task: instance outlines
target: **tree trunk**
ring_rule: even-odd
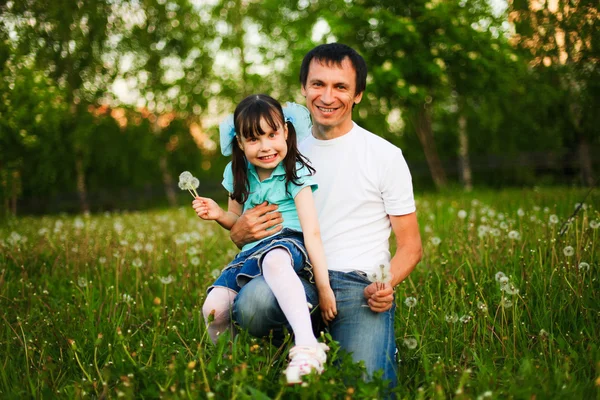
[[[413,113],[412,122],[419,140],[423,148],[428,166],[435,185],[438,190],[446,187],[447,183],[446,175],[441,164],[437,150],[432,130],[431,117],[429,109],[425,104],[423,107]]]
[[[89,212],[89,206],[87,196],[87,192],[85,180],[85,171],[83,163],[83,156],[77,153],[75,162],[76,174],[76,182],[78,197],[79,197],[80,209],[83,214]]]
[[[580,167],[580,171],[583,184],[589,187],[593,186],[594,182],[593,174],[592,161],[590,153],[590,148],[588,138],[582,135],[581,135],[579,139],[578,148],[579,161]]]
[[[171,207],[175,207],[177,205],[175,192],[173,188],[173,179],[171,174],[168,169],[167,156],[162,154],[159,160],[159,164],[162,175],[164,187],[168,202]]]
[[[467,132],[467,123],[465,115],[460,115],[458,120],[459,134],[459,168],[460,178],[463,185],[464,189],[468,192],[472,191],[472,174],[469,157],[469,144]]]

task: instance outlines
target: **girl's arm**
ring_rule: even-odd
[[[330,286],[324,249],[322,244],[318,219],[311,188],[306,186],[298,193],[294,199],[306,246],[310,260],[312,264],[317,288],[319,293],[319,300],[322,316],[325,321],[330,321],[334,319],[337,312],[335,297],[333,292]]]
[[[215,201],[209,198],[196,197],[192,204],[195,211],[200,218],[206,220],[214,220],[224,228],[230,230],[241,214],[243,209],[242,205],[230,198],[228,202],[228,211],[224,211]]]

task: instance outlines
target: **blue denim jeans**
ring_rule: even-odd
[[[397,373],[396,350],[394,330],[394,315],[395,307],[383,313],[374,313],[367,307],[361,307],[367,304],[363,294],[364,288],[370,284],[366,276],[358,272],[345,273],[336,271],[329,271],[330,283],[336,297],[338,315],[329,325],[329,330],[333,339],[339,342],[342,348],[350,353],[355,362],[364,361],[369,378],[376,371],[383,371],[383,379],[390,380],[390,388],[397,386]],[[284,327],[290,331],[288,323],[273,294],[262,276],[252,280],[242,288],[235,300],[233,307],[233,318],[241,328],[248,330],[250,334],[259,337],[267,336],[272,331],[275,336],[282,335]],[[318,303],[318,295],[316,287],[304,279],[301,279],[304,286],[308,302],[316,307]],[[312,315],[321,315],[317,312]]]

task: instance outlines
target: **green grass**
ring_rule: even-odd
[[[200,312],[207,285],[236,252],[226,233],[215,224],[199,221],[190,208],[164,211],[13,219],[0,225],[0,398],[158,398],[357,398],[380,398],[384,385],[379,379],[366,383],[360,379],[362,371],[332,342],[326,373],[308,378],[309,385],[286,387],[281,373],[289,343],[276,347],[267,339],[253,339],[243,332],[233,339],[225,334],[216,347],[209,343]],[[414,272],[397,289],[396,335],[400,353],[398,398],[574,398],[589,399],[600,398],[600,274],[599,191],[593,191],[563,237],[557,233],[586,192],[573,189],[536,189],[432,195],[417,198],[425,256]],[[518,293],[508,294],[495,279],[499,270],[505,274]],[[404,303],[408,296],[418,300],[413,308]],[[549,223],[553,214],[561,221],[557,224]],[[468,214],[463,220],[457,216],[462,209]],[[573,255],[565,255],[566,246],[571,246]]]

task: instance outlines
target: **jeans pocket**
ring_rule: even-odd
[[[372,283],[369,279],[366,273],[362,271],[355,270],[348,273],[350,275],[351,275],[362,282],[363,282],[368,285]]]

